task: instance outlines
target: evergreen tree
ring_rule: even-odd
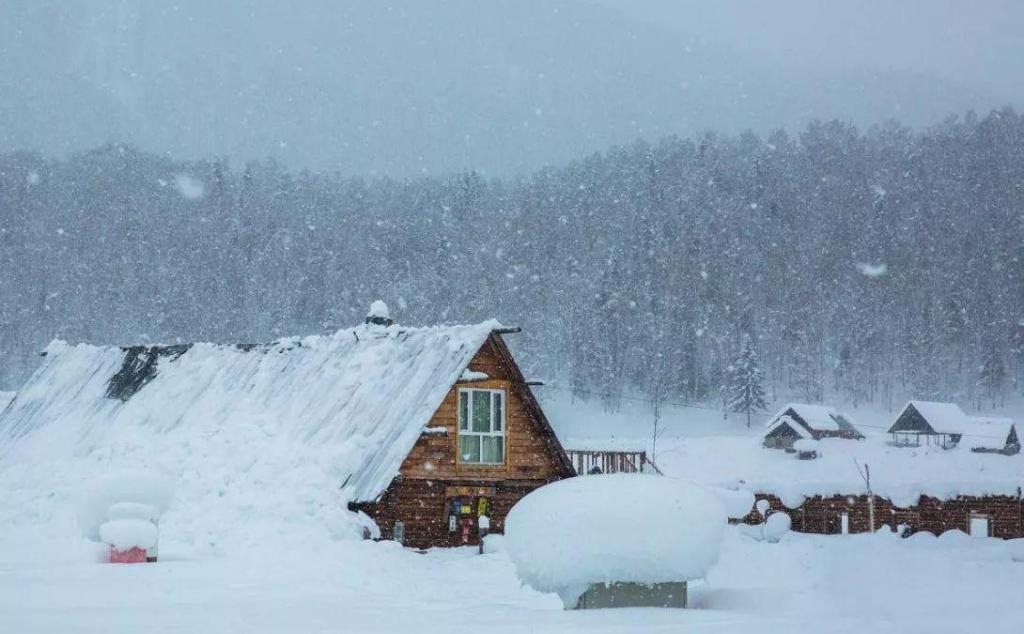
[[[751,425],[751,412],[766,410],[767,406],[763,386],[764,372],[760,365],[759,359],[749,337],[745,337],[743,348],[740,354],[731,367],[729,393],[729,404],[732,411],[746,414],[747,428]]]
[[[989,346],[984,355],[979,369],[978,382],[981,392],[979,396],[979,407],[984,396],[989,398],[992,408],[996,407],[997,399],[1002,403],[1003,390],[1006,378],[1006,370],[998,347],[993,344]]]

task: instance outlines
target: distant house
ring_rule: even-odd
[[[416,548],[477,543],[479,516],[487,515],[492,532],[502,532],[505,515],[522,496],[547,483],[576,473],[502,337],[515,331],[492,321],[473,325],[412,328],[392,324],[382,303],[375,303],[365,324],[328,335],[290,338],[264,344],[227,345],[199,343],[170,346],[114,346],[70,345],[57,340],[48,347],[43,364],[0,417],[0,439],[12,442],[50,426],[66,425],[73,436],[90,434],[109,443],[110,435],[126,429],[159,446],[170,429],[189,438],[222,437],[256,461],[294,450],[296,465],[327,452],[329,469],[313,469],[304,484],[337,492],[338,503],[372,516],[385,539],[396,539]],[[206,468],[202,454],[192,464],[197,473]]]
[[[1008,455],[1020,453],[1021,445],[1013,420],[1008,418],[976,416],[970,418],[973,427],[961,442],[975,452],[982,453],[998,453]]]
[[[921,401],[909,401],[888,431],[892,438],[893,444],[897,446],[910,446],[933,445],[949,448],[957,445],[963,436],[974,424],[956,403]]]
[[[828,406],[794,403],[790,403],[769,420],[763,438],[763,445],[769,448],[784,449],[791,452],[797,440],[818,440],[826,438],[862,439],[863,436],[845,415]]]

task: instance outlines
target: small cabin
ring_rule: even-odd
[[[947,449],[957,446],[966,431],[973,426],[969,418],[957,404],[945,402],[910,401],[904,407],[888,431],[892,438],[892,444],[896,446],[937,446]]]
[[[970,417],[972,428],[963,441],[972,451],[979,453],[990,453],[1008,455],[1014,455],[1020,452],[1021,446],[1020,440],[1013,420],[1008,418],[981,416]]]
[[[763,438],[763,447],[794,451],[794,443],[802,439],[815,441],[825,438],[864,439],[863,435],[844,414],[828,406],[792,403],[783,408],[769,420]]]

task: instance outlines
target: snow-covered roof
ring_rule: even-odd
[[[801,439],[812,439],[811,435],[806,429],[787,414],[781,414],[772,420],[762,436],[763,437],[767,436],[783,425],[790,428],[799,435]]]
[[[289,463],[311,459],[314,450],[322,455],[331,480],[327,484],[349,501],[374,500],[386,489],[446,394],[498,323],[490,321],[474,325],[415,328],[365,325],[328,335],[283,339],[269,344],[242,346],[201,343],[185,346],[127,348],[53,342],[46,349],[44,361],[0,418],[0,455],[46,431],[46,458],[83,455],[111,445],[145,465],[161,459],[161,452],[176,456],[175,470],[205,469],[203,452],[211,452],[213,439],[224,446],[225,459],[246,455],[255,463],[274,457]],[[306,454],[293,448],[311,448]]]
[[[806,429],[821,432],[856,431],[856,429],[843,414],[830,406],[801,403],[789,403],[774,416],[768,420],[768,426],[773,425],[778,419],[791,413],[794,414],[798,423],[802,422]]]
[[[1014,426],[1013,419],[1001,417],[981,416],[974,416],[969,418],[973,428],[961,438],[960,443],[971,449],[1003,449],[1010,433]]]
[[[959,495],[1017,495],[1017,487],[1024,486],[1024,455],[994,455],[974,452],[962,443],[951,449],[925,445],[914,448],[889,446],[886,435],[881,434],[857,443],[831,437],[818,440],[819,456],[817,460],[796,460],[789,454],[764,449],[759,438],[744,436],[707,436],[662,442],[658,460],[660,469],[666,476],[682,478],[713,486],[779,495],[788,506],[798,507],[804,496],[863,493],[866,485],[857,470],[857,464],[870,466],[872,487],[876,494],[889,498],[901,506],[915,504],[920,494],[948,500]]]
[[[911,406],[922,416],[935,433],[948,434],[962,434],[969,433],[972,424],[969,418],[957,404],[953,403],[911,400],[902,410],[900,416]]]

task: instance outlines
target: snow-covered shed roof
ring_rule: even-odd
[[[1009,418],[986,416],[974,416],[969,417],[972,427],[969,433],[965,433],[960,442],[970,449],[985,449],[1000,450],[1004,448],[1011,433],[1014,429],[1014,420]]]
[[[808,431],[830,432],[847,431],[857,431],[847,417],[832,407],[802,403],[789,403],[768,421],[767,425],[771,427],[782,417],[790,417]]]
[[[804,426],[795,421],[789,414],[783,414],[774,418],[769,424],[762,437],[766,437],[781,427],[785,426],[791,429],[802,439],[812,439],[812,436]]]
[[[871,435],[863,442],[853,442],[837,438],[825,438],[818,441],[819,458],[815,460],[797,460],[783,452],[765,450],[759,439],[746,436],[713,435],[661,442],[663,448],[658,458],[659,467],[665,475],[708,485],[778,495],[788,507],[797,508],[804,498],[816,495],[853,495],[865,492],[865,484],[856,465],[870,466],[872,489],[876,494],[890,499],[901,507],[916,504],[919,496],[926,495],[945,500],[961,495],[1017,495],[1018,487],[1024,486],[1024,454],[995,455],[974,452],[962,443],[947,450],[937,446],[922,446],[911,449],[890,446],[883,435]]]
[[[905,406],[889,431],[894,432],[916,432],[946,434],[968,434],[973,426],[969,418],[957,404],[953,403],[911,400]],[[929,429],[921,430],[907,428],[905,415],[911,409],[916,411],[923,419]]]
[[[48,434],[48,456],[64,451],[70,456],[116,445],[137,455],[144,451],[135,445],[152,445],[142,462],[158,460],[162,442],[164,451],[181,453],[176,469],[202,468],[205,463],[188,452],[211,451],[203,443],[213,437],[223,444],[238,443],[226,453],[244,453],[256,461],[273,455],[294,462],[303,460],[297,446],[308,447],[324,455],[334,485],[348,501],[374,500],[386,489],[452,385],[499,324],[489,321],[473,325],[414,328],[368,324],[327,335],[284,339],[267,344],[239,346],[202,343],[176,346],[122,347],[52,342],[45,351],[43,363],[0,417],[0,453],[5,453],[18,441],[46,429],[62,431]]]

